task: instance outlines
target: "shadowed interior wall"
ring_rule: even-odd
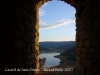
[[[100,9],[99,11],[100,4],[99,0],[88,0],[84,1],[84,2],[80,0],[80,1],[77,2],[76,9],[76,28],[77,26],[76,31],[76,50],[77,56],[76,54],[77,62],[77,67],[80,71],[81,75],[100,75],[99,68],[100,70],[99,64],[100,62],[97,60],[100,60],[100,54],[99,56],[100,52],[100,32],[99,34],[100,30],[99,32],[100,28]]]
[[[14,29],[15,35],[14,44],[15,42],[15,49],[16,53],[15,57],[15,61],[14,61],[16,65],[16,67],[21,68],[28,69],[32,68],[35,69],[39,67],[39,62],[38,64],[39,59],[39,55],[38,46],[39,46],[38,41],[39,34],[38,31],[39,27],[38,16],[37,6],[37,2],[36,2],[33,0],[17,0],[16,5],[16,24]],[[23,75],[33,75],[35,71],[26,71],[19,74]]]
[[[99,52],[100,46],[99,48],[100,42],[100,9],[99,11],[100,4],[99,0],[65,0],[66,3],[70,4],[77,9],[75,14],[76,18],[76,50],[77,56],[76,54],[77,60],[77,67],[80,73],[80,75],[99,75],[96,73],[99,73],[99,66],[98,66],[100,62],[97,60],[100,60],[100,55],[99,57],[100,50]],[[39,47],[38,41],[39,35],[38,31],[39,27],[39,19],[38,15],[39,7],[44,3],[48,1],[46,0],[17,0],[16,3],[16,23],[14,29],[14,46],[13,57],[10,62],[12,61],[13,63],[13,67],[20,68],[35,68],[35,69],[39,67],[38,61],[39,56],[38,45]],[[25,72],[20,72],[20,74],[18,75],[32,75],[36,72],[34,71],[27,71]],[[66,30],[65,32],[67,33]]]

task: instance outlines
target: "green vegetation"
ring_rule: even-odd
[[[66,60],[76,61],[76,56],[66,56]]]
[[[48,48],[40,47],[39,48],[40,51],[49,50]]]
[[[76,41],[67,41],[63,42],[65,41],[58,42],[53,41],[49,42],[39,42],[39,47],[42,48],[40,47],[50,49],[50,48],[57,49],[61,49],[65,50],[66,48],[66,50],[71,48],[75,46],[76,46]]]
[[[70,49],[65,51],[65,52],[59,54],[62,56],[66,56],[66,60],[72,61],[76,61],[76,51],[75,47],[74,47]]]

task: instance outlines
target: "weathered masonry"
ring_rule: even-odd
[[[76,10],[75,16],[76,18],[76,50],[77,56],[76,54],[77,62],[77,67],[79,71],[80,75],[100,75],[100,66],[99,68],[100,61],[99,63],[100,57],[100,0],[61,0],[69,4],[75,8]],[[11,51],[9,48],[9,55],[13,55],[11,57],[7,57],[7,59],[9,59],[8,63],[6,63],[6,67],[17,68],[35,68],[35,69],[39,67],[38,61],[39,59],[39,47],[38,49],[39,43],[38,44],[39,35],[39,31],[38,33],[39,27],[39,10],[40,6],[46,2],[48,2],[48,0],[16,0],[16,22],[14,28],[14,49]],[[24,72],[21,72],[17,75],[34,75],[35,73],[35,71],[28,71]],[[13,53],[13,54],[11,53],[12,51]]]

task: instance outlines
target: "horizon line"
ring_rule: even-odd
[[[38,41],[41,42],[70,42],[68,41]],[[77,41],[75,40],[70,40],[73,41]]]

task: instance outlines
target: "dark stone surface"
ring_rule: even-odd
[[[98,0],[64,0],[69,4],[70,4],[76,8],[76,14],[75,12],[76,22],[76,51],[77,67],[80,72],[80,75],[100,75],[100,70],[99,72],[100,67],[99,66],[100,62],[97,60],[100,60],[100,55],[99,57],[100,51],[100,15],[100,11],[99,9],[100,5],[100,1]],[[15,7],[16,11],[16,20],[13,30],[14,34],[14,38],[13,41],[14,41],[5,52],[7,52],[8,57],[5,58],[9,60],[10,61],[5,60],[9,63],[4,64],[7,66],[5,67],[26,68],[38,68],[39,65],[38,64],[39,56],[38,58],[39,53],[38,48],[38,42],[39,32],[38,34],[39,24],[38,13],[37,11],[42,4],[48,0],[42,0],[42,2],[38,2],[41,0],[17,0],[16,3]],[[35,73],[35,71],[28,71],[26,72],[19,72],[19,74],[17,75],[34,75]],[[13,50],[11,51],[12,46],[13,44]],[[40,3],[39,4],[39,5],[36,4]],[[6,45],[5,46],[6,48]]]

